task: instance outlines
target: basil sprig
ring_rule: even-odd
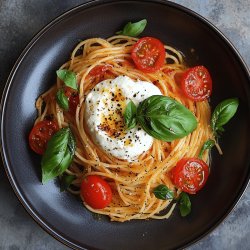
[[[65,84],[65,85],[73,89],[78,90],[77,85],[76,74],[73,72],[69,70],[65,69],[59,69],[61,70],[57,70],[56,73],[59,79],[60,78]]]
[[[156,197],[156,198],[164,200],[171,199],[175,198],[174,197],[174,192],[166,186],[163,184],[161,184],[155,188],[153,192]]]
[[[205,151],[205,150],[209,150],[215,145],[215,141],[214,140],[208,139],[203,145],[198,156],[201,160],[202,156]]]
[[[56,94],[56,100],[60,107],[65,110],[68,111],[69,107],[69,103],[68,99],[64,93],[63,89],[59,89]]]
[[[183,192],[182,192],[177,200],[177,204],[178,203],[181,216],[184,217],[188,215],[191,211],[191,202],[189,197],[187,193]],[[174,199],[174,191],[170,190],[168,187],[163,184],[160,184],[160,185],[156,187],[153,191],[153,192],[156,197],[156,198],[164,200],[170,199]]]
[[[213,140],[209,139],[204,143],[198,156],[200,158],[202,158],[202,156],[205,150],[211,149],[215,144],[218,148],[218,143],[217,145],[215,139],[221,135],[224,130],[223,126],[227,123],[228,123],[230,119],[234,116],[237,110],[239,103],[238,99],[236,98],[231,98],[223,101],[217,105],[212,114],[211,121],[211,126],[214,136],[215,140]]]
[[[191,209],[191,202],[189,197],[187,193],[183,192],[180,194],[179,201],[179,208],[181,216],[184,217],[188,215],[189,213],[190,215]]]
[[[49,141],[45,152],[42,158],[41,167],[42,165],[42,183],[44,184],[48,181],[60,175],[69,167],[73,160],[73,157],[75,153],[76,145],[75,139],[69,127],[63,128],[53,135]]]
[[[211,120],[211,127],[215,136],[221,135],[222,132],[224,132],[223,124],[224,126],[235,114],[237,110],[239,103],[238,99],[236,98],[230,98],[232,99],[227,99],[218,104],[213,112]]]
[[[124,119],[126,127],[128,130],[134,128],[136,125],[136,111],[137,109],[134,103],[132,102],[134,101],[131,101],[127,104],[124,115]]]
[[[194,130],[197,126],[197,121],[193,113],[189,110],[183,105],[172,98],[160,95],[153,95],[140,103],[137,108],[136,115],[134,110],[131,114],[127,114],[125,120],[125,124],[134,124],[135,120],[143,129],[146,133],[157,139],[169,142],[186,136]],[[132,109],[128,107],[128,110],[132,110]]]
[[[75,175],[71,175],[63,174],[63,175],[60,182],[60,191],[62,192],[68,189],[69,187],[76,178],[76,176]]]
[[[145,28],[147,24],[147,20],[145,19],[142,20],[134,23],[130,22],[128,23],[124,26],[123,30],[116,32],[116,34],[126,35],[127,36],[136,37],[140,35],[143,31]]]

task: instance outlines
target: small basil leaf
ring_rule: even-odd
[[[140,35],[143,31],[145,28],[147,24],[147,20],[145,19],[142,20],[134,23],[132,23],[130,22],[125,25],[122,31],[119,31],[115,33],[118,34],[125,35],[127,36],[136,37]]]
[[[76,90],[78,89],[77,87],[76,74],[74,72],[64,69],[60,69],[62,70],[58,70],[56,71],[58,78],[60,78],[65,84],[65,85],[71,88]]]
[[[191,111],[187,109],[184,105],[169,97],[159,95],[155,95],[146,99],[140,103],[137,109],[137,115],[136,119],[139,124],[148,134],[157,139],[165,141],[172,141],[186,136],[194,130],[195,130],[197,126],[197,122],[196,118]]]
[[[67,149],[68,136],[69,136],[68,132],[68,128],[63,128],[53,135],[51,139],[49,141],[41,162],[42,168],[42,181],[44,184],[47,180],[52,179],[49,177],[55,175],[54,172],[54,168],[58,166],[61,162],[64,156]]]
[[[68,189],[69,187],[76,178],[76,176],[74,175],[68,175],[64,174],[61,179],[60,186],[60,191],[62,192]]]
[[[206,141],[203,145],[198,156],[200,158],[202,158],[202,156],[205,151],[205,150],[209,150],[210,149],[215,145],[215,141],[210,139]]]
[[[182,217],[184,217],[188,215],[191,211],[191,202],[189,198],[188,194],[187,194],[183,192],[180,194],[179,203],[179,209]]]
[[[227,99],[218,104],[215,109],[212,115],[211,122],[211,127],[215,135],[217,135],[216,131],[217,132],[221,133],[224,131],[223,126],[224,125],[234,116],[237,110],[239,103],[238,99],[236,98],[230,98],[232,99]]]
[[[58,165],[53,167],[50,171],[46,172],[43,172],[43,181],[42,179],[43,184],[52,179],[60,175],[69,167],[73,160],[73,156],[67,148],[67,149],[64,156],[62,160]]]
[[[69,135],[68,144],[68,148],[71,154],[73,155],[75,154],[76,146],[76,141],[74,136],[71,130],[69,130]]]
[[[134,103],[132,102],[134,101],[130,101],[127,105],[124,113],[124,118],[125,124],[127,129],[129,130],[135,127],[136,125],[136,107]]]
[[[69,107],[69,103],[68,99],[65,95],[63,90],[61,89],[59,90],[58,91],[56,95],[56,99],[59,106],[63,109],[67,111],[68,111]]]
[[[75,143],[73,139],[72,141],[72,133],[70,129],[71,128],[62,128],[56,133],[55,133],[49,141],[45,152],[42,158],[42,163],[41,161],[42,169],[42,182],[43,184],[52,179],[63,173],[69,166],[72,162],[75,151]]]
[[[69,167],[73,160],[73,156],[70,151],[68,147],[67,148],[67,149],[63,158],[59,165],[58,165],[56,169],[57,174],[56,176],[60,175]]]
[[[171,199],[175,198],[174,197],[174,192],[171,190],[166,186],[162,184],[158,186],[154,189],[154,191],[153,192],[156,197],[156,198],[164,200]]]

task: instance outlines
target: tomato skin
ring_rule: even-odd
[[[95,209],[102,209],[108,206],[110,203],[112,199],[112,191],[108,183],[100,177],[96,175],[90,175],[83,179],[81,186],[81,195],[86,203],[90,206]]]
[[[212,80],[209,71],[203,66],[197,66],[187,70],[183,75],[181,81],[181,86],[185,96],[194,101],[202,101],[206,99],[211,95],[212,91]]]
[[[165,61],[166,52],[163,43],[159,40],[155,38],[151,37],[144,37],[140,39],[133,45],[132,49],[131,56],[137,68],[144,72],[148,73],[157,71],[158,70],[164,65]]]
[[[107,71],[112,69],[111,65],[107,64],[105,65],[99,65],[94,67],[89,73],[90,76],[100,76],[107,72]]]
[[[68,98],[69,104],[69,108],[68,112],[73,116],[75,115],[77,106],[78,106],[79,102],[79,96],[78,92],[77,92],[73,89],[69,87],[65,87],[65,94]]]
[[[207,164],[202,160],[197,158],[182,158],[182,159],[178,161],[176,165],[170,172],[170,177],[175,186],[176,186],[181,189],[181,190],[190,194],[194,194],[202,188],[205,184],[209,175],[209,168]]]
[[[112,66],[108,64],[104,65],[99,65],[93,68],[89,73],[88,77],[91,77],[92,80],[95,84],[107,79],[112,79],[116,76],[112,73]]]
[[[49,140],[59,129],[57,122],[49,120],[44,120],[39,122],[35,125],[34,126],[30,132],[29,137],[29,144],[31,149],[38,154],[42,155],[45,152],[47,144]]]

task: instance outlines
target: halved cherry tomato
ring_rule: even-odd
[[[111,65],[107,64],[105,65],[99,65],[93,68],[89,73],[90,76],[100,76],[107,72],[107,71],[112,69]]]
[[[190,69],[189,69],[183,74],[181,82],[182,89],[185,95],[190,99],[196,101],[202,101],[206,99],[211,95],[212,89],[212,80],[210,75],[207,69],[203,66],[197,66]]]
[[[81,186],[81,194],[85,202],[90,206],[95,209],[100,209],[104,208],[109,205],[112,199],[112,192],[110,187],[108,183],[100,177],[95,175],[90,175],[83,179]]]
[[[77,92],[73,89],[69,87],[65,87],[65,94],[68,98],[69,102],[69,108],[68,112],[73,116],[75,115],[77,106],[78,106],[79,102],[79,96],[78,92]]]
[[[144,72],[154,72],[158,70],[164,65],[165,61],[166,52],[164,46],[161,41],[155,38],[151,37],[144,37],[140,39],[133,45],[131,56],[137,68]]]
[[[48,120],[45,120],[38,122],[32,129],[29,135],[29,144],[32,150],[38,154],[40,154],[42,155],[46,149],[47,144],[49,140],[59,129],[58,124],[54,121]]]
[[[112,66],[108,64],[104,65],[99,65],[95,67],[89,72],[89,76],[92,78],[95,83],[98,83],[104,80],[108,79],[112,79],[116,76],[112,73]]]
[[[184,158],[179,161],[178,161],[176,166],[170,171],[170,175],[171,179],[175,186],[176,186],[181,189],[181,190],[190,194],[194,194],[202,188],[205,184],[207,180],[209,173],[209,168],[207,164],[202,160],[197,158]]]

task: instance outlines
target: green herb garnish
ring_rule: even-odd
[[[68,127],[69,128],[64,128],[60,129],[57,133],[55,133],[49,141],[45,152],[42,158],[42,163],[41,161],[42,169],[42,183],[44,184],[48,181],[60,175],[69,167],[72,162],[76,147],[76,145],[75,140],[70,128]]]
[[[62,192],[68,189],[69,187],[76,178],[76,176],[75,175],[71,175],[63,174],[63,175],[60,181],[60,191]]]
[[[59,70],[56,71],[58,78],[60,78],[65,84],[65,85],[73,89],[78,90],[76,78],[76,74],[73,72],[69,70],[63,69]]]
[[[153,192],[156,197],[156,198],[164,200],[171,199],[175,198],[174,197],[174,192],[166,186],[164,184],[160,184],[162,185],[157,186],[154,190]]]
[[[230,98],[232,99],[227,99],[218,104],[212,114],[211,121],[211,126],[214,136],[215,140],[210,139],[206,141],[203,145],[199,154],[198,157],[201,158],[205,150],[209,150],[215,145],[217,148],[220,154],[222,154],[222,152],[217,142],[216,143],[217,138],[221,135],[224,130],[223,126],[227,123],[228,123],[230,119],[234,116],[237,110],[239,103],[239,102],[237,98]]]
[[[135,110],[128,107],[128,110],[133,110],[130,115],[126,115],[125,119],[125,123],[130,125],[131,124],[135,125],[135,121],[143,128],[146,133],[157,139],[165,141],[172,141],[186,136],[194,130],[197,126],[197,121],[193,113],[189,110],[183,105],[175,100],[169,97],[158,95],[153,95],[140,103],[137,108],[136,115],[135,114]]]
[[[130,22],[128,23],[124,26],[123,30],[116,32],[116,34],[124,35],[127,36],[136,37],[140,35],[143,31],[145,28],[147,24],[147,20],[145,19],[142,20],[134,23]]]
[[[63,109],[67,111],[68,111],[69,107],[69,103],[68,99],[64,93],[63,89],[61,89],[57,91],[56,96],[56,100],[59,106]]]
[[[181,216],[184,217],[188,215],[189,213],[190,215],[191,209],[191,202],[189,197],[187,193],[183,192],[180,194],[179,201],[179,208]]]
[[[209,150],[215,145],[215,141],[214,140],[208,139],[203,145],[198,156],[198,158],[200,158],[201,160],[203,153],[206,151],[204,150]]]
[[[230,98],[232,99],[227,99],[218,104],[215,109],[212,115],[211,122],[211,127],[215,136],[221,135],[222,132],[224,132],[223,124],[224,126],[235,114],[237,110],[239,103],[238,99],[236,98]]]
[[[125,124],[128,130],[134,128],[136,125],[136,111],[137,109],[134,103],[132,102],[134,101],[130,101],[127,105],[124,113],[124,118]]]

